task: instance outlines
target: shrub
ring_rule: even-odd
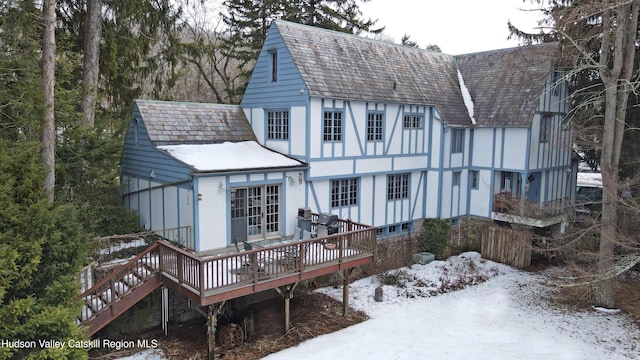
[[[444,257],[445,253],[450,225],[449,220],[444,220],[432,218],[424,219],[422,234],[419,239],[419,244],[421,251],[433,253],[437,259],[441,259]]]
[[[388,272],[376,275],[382,284],[395,286],[403,289],[406,285],[406,283],[412,280],[408,273],[402,270],[398,270],[394,271]]]

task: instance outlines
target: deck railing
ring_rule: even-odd
[[[87,321],[101,313],[110,310],[114,314],[118,312],[113,308],[119,299],[123,298],[134,291],[139,286],[143,284],[159,270],[158,251],[161,245],[157,243],[146,249],[131,260],[106,276],[100,281],[77,297],[85,302],[80,317],[81,322]]]
[[[195,249],[191,226],[182,226],[184,227],[179,227],[159,230],[155,230],[154,233],[163,238],[171,242],[178,244],[183,247],[187,249],[193,250]]]
[[[536,202],[528,200],[524,200],[524,206],[521,214],[521,203],[522,199],[518,197],[513,197],[509,192],[502,192],[494,195],[493,210],[494,212],[515,215],[519,215],[537,218],[542,218],[554,216],[561,214],[566,213],[570,205],[570,200],[567,198],[543,202]]]
[[[341,228],[352,230],[323,237],[296,241],[285,241],[280,244],[264,247],[257,247],[251,250],[207,257],[202,257],[161,241],[159,250],[160,270],[181,286],[186,286],[193,292],[201,296],[210,291],[221,291],[230,287],[253,284],[296,272],[301,272],[332,264],[339,264],[359,257],[375,255],[377,245],[375,228],[343,220]]]
[[[172,284],[185,291],[203,305],[207,297],[212,293],[233,298],[232,292],[253,285],[252,291],[280,286],[298,276],[301,280],[306,273],[307,278],[373,261],[377,249],[376,228],[348,221],[339,220],[341,232],[320,238],[314,238],[306,240],[287,241],[267,247],[256,247],[251,250],[206,257],[202,257],[192,252],[180,248],[164,240],[160,240],[146,249],[137,256],[109,274],[88,290],[76,297],[85,303],[79,319],[80,323],[87,324],[92,335],[109,322],[163,283],[167,285]]]

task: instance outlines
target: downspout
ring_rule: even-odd
[[[440,220],[441,216],[442,199],[443,181],[443,177],[444,155],[444,148],[445,128],[444,124],[441,119],[439,119],[441,123],[440,151],[439,158],[439,182],[438,187],[441,191],[438,191],[438,200],[437,213],[436,215]]]
[[[199,178],[195,176],[193,178],[193,191],[192,196],[193,210],[194,222],[193,220],[194,232],[194,251],[199,253],[200,249],[200,243],[199,238],[200,240],[199,223],[199,203],[198,199],[199,189]]]
[[[469,181],[471,178],[471,172],[473,168],[473,153],[475,129],[471,127],[470,131],[469,154],[468,158],[467,175],[467,188],[466,209],[466,213],[465,215],[469,216],[470,214],[471,193],[472,191]],[[480,174],[478,170],[478,183],[480,180]]]
[[[531,146],[531,124],[527,129],[527,142],[526,146],[525,165],[525,171],[526,172],[522,173],[528,177],[529,169]],[[521,185],[522,190],[521,195],[520,216],[524,216],[525,200],[525,187],[527,178],[523,178]],[[521,177],[525,177],[522,175],[521,173]]]

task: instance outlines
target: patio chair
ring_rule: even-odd
[[[240,268],[232,269],[230,271],[237,275],[248,275],[253,274],[253,263],[257,264],[257,269],[259,274],[266,274],[266,263],[265,259],[258,259],[256,253],[252,253],[247,256],[240,266]],[[243,245],[244,251],[249,251],[253,250],[253,245],[247,241],[243,241]],[[238,248],[237,241],[236,242],[236,248]]]
[[[308,248],[308,244],[304,244],[300,245],[298,242],[302,240],[307,240],[312,238],[311,232],[297,228],[293,238],[293,242],[291,247],[285,252],[283,258],[282,256],[281,264],[284,265],[290,269],[298,269],[300,266],[303,258],[306,254]],[[301,253],[300,246],[303,248]]]
[[[295,241],[300,240],[302,237],[302,229],[300,227],[296,227],[294,233],[292,240]]]
[[[244,241],[243,240],[244,248],[245,251],[249,251],[253,249],[253,248],[252,244],[248,243],[250,242]]]

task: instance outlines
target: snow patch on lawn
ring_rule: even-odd
[[[547,300],[552,297],[546,275],[519,271],[508,266],[482,259],[478,253],[469,252],[451,258],[446,261],[435,261],[426,265],[415,265],[391,271],[381,276],[373,276],[353,282],[350,286],[349,306],[366,312],[371,319],[336,332],[320,336],[264,358],[272,360],[368,359],[372,360],[433,358],[453,360],[482,359],[506,360],[517,359],[531,360],[550,359],[640,359],[640,329],[624,315],[592,310],[579,312],[551,305]],[[342,290],[329,287],[317,290],[342,301]],[[379,287],[384,291],[381,303],[374,300],[375,289]],[[126,360],[158,360],[161,358],[133,357]]]

